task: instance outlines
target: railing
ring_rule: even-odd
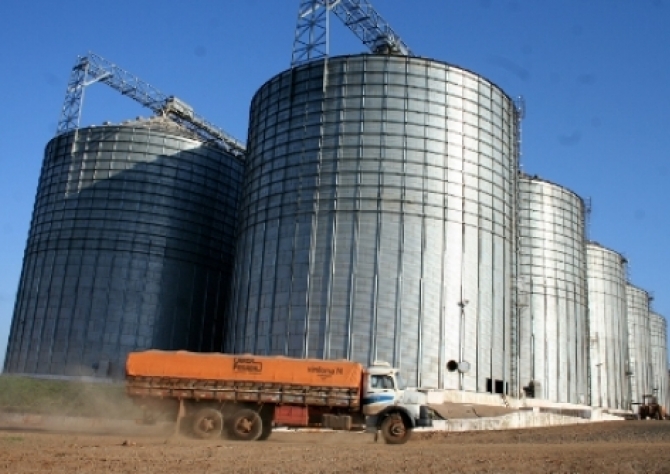
[[[202,400],[286,404],[350,408],[358,408],[360,404],[360,395],[357,389],[292,385],[288,384],[280,384],[249,382],[181,379],[157,377],[131,377],[127,378],[126,392],[131,397],[147,398],[145,397]]]

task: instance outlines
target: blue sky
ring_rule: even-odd
[[[670,318],[670,296],[667,292],[670,263],[670,185],[670,0],[371,0],[375,7],[418,55],[442,60],[471,70],[498,84],[511,96],[523,95],[528,113],[523,124],[523,170],[557,183],[592,201],[588,236],[628,257],[630,281],[654,294],[653,309]],[[299,0],[142,1],[4,0],[0,4],[0,104],[0,367],[4,356],[44,147],[55,132],[69,75],[77,56],[93,50],[168,94],[175,94],[192,105],[199,114],[245,141],[249,101],[257,88],[273,75],[289,67]],[[82,125],[146,116],[150,113],[103,85],[87,88]],[[332,21],[331,54],[363,53],[363,45],[336,20]]]

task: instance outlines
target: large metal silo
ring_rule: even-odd
[[[536,177],[523,175],[519,177],[518,220],[519,225],[517,322],[518,340],[515,361],[518,365],[519,391],[524,388],[535,397],[557,402],[588,403],[588,381],[589,339],[586,269],[585,208],[583,200],[573,192],[561,186]]]
[[[665,406],[666,410],[670,411],[670,393],[668,367],[667,330],[667,324],[666,320],[663,316],[652,311],[650,314],[650,322],[651,336],[650,340],[652,373],[650,386],[652,390],[656,389],[659,402]]]
[[[482,391],[504,392],[509,372],[511,297],[516,167],[515,106],[499,87],[473,73],[437,61],[411,57],[359,55],[314,62],[280,73],[260,88],[251,105],[247,166],[237,251],[232,318],[226,346],[229,351],[331,359],[347,358],[366,363],[381,359],[401,368],[410,385]],[[455,368],[461,363],[463,375]]]
[[[591,376],[591,405],[627,411],[630,407],[630,400],[628,348],[626,281],[626,260],[621,254],[590,241],[587,245],[587,270],[589,306],[590,354]]]
[[[651,329],[649,313],[650,309],[649,305],[650,301],[649,294],[644,290],[630,284],[626,285],[627,307],[628,347],[629,358],[631,402],[642,402],[643,394],[651,394],[652,369],[651,364]]]
[[[157,118],[117,125],[83,128],[54,137],[46,147],[8,345],[5,371],[13,373],[114,377],[122,376],[127,352],[145,348],[207,350],[221,350],[223,335],[223,314],[233,263],[235,230],[243,165],[239,159],[199,140],[174,123]]]

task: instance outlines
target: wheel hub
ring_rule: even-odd
[[[238,430],[242,432],[246,433],[250,432],[252,428],[252,424],[250,420],[246,418],[242,418],[238,423]]]
[[[392,426],[390,431],[393,436],[403,436],[405,432],[404,425],[402,422],[398,422],[396,421]]]
[[[204,418],[201,422],[201,427],[203,431],[210,432],[214,429],[214,425],[215,425],[214,421],[210,418]]]

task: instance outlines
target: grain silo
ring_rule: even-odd
[[[221,349],[223,334],[222,315],[232,268],[235,226],[243,166],[239,159],[198,139],[187,130],[165,119],[156,118],[122,124],[83,128],[56,136],[46,147],[8,345],[5,370],[12,373],[115,377],[122,376],[127,352],[144,348],[208,350]]]
[[[659,403],[663,404],[669,412],[670,410],[670,390],[668,376],[667,326],[666,320],[663,316],[652,311],[650,314],[650,320],[651,336],[650,340],[652,373],[651,386],[652,390],[657,389],[656,393],[658,397]]]
[[[642,402],[643,394],[651,394],[652,369],[651,364],[651,340],[650,309],[649,305],[650,301],[648,292],[630,284],[626,284],[627,308],[628,348],[630,371],[631,402]]]
[[[514,355],[518,368],[518,391],[525,390],[527,395],[555,402],[576,403],[588,403],[588,370],[589,348],[587,287],[586,274],[585,207],[583,200],[573,192],[561,186],[536,177],[523,175],[519,177],[518,219],[519,227],[518,270],[517,289],[518,293],[517,308],[518,353]]]
[[[621,254],[590,241],[586,246],[589,307],[591,393],[591,405],[620,410],[628,410],[630,405],[628,346],[626,283],[626,260]]]
[[[279,74],[260,87],[251,104],[247,165],[235,272],[236,286],[227,341],[227,351],[333,359],[350,358],[367,364],[380,359],[399,367],[411,385],[500,393],[506,390],[509,367],[515,181],[517,172],[516,141],[516,108],[501,89],[476,74],[445,63],[415,57],[356,55],[315,61]]]

